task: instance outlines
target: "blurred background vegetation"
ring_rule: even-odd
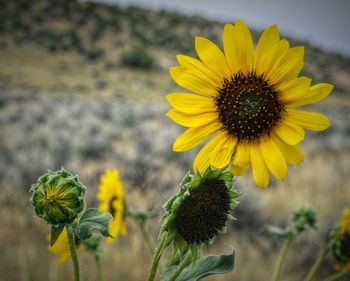
[[[56,257],[47,251],[49,227],[34,217],[29,202],[29,188],[46,169],[56,170],[63,167],[77,174],[88,188],[89,206],[98,206],[95,196],[100,176],[105,169],[117,167],[120,171],[128,199],[134,207],[148,209],[161,206],[168,196],[175,191],[180,180],[191,167],[195,151],[179,154],[172,152],[172,142],[182,129],[168,120],[164,115],[168,108],[165,101],[165,94],[180,90],[169,77],[167,68],[176,64],[175,57],[179,53],[194,55],[194,35],[202,35],[220,43],[223,23],[196,16],[186,16],[173,12],[147,10],[135,7],[122,7],[69,0],[45,1],[1,1],[0,18],[0,219],[0,281],[69,280],[71,272],[70,264],[57,267],[55,263]],[[316,257],[320,240],[325,239],[341,214],[342,208],[349,205],[350,115],[350,57],[328,52],[304,42],[289,38],[292,45],[306,45],[304,74],[313,77],[315,83],[321,81],[333,83],[336,88],[329,99],[311,108],[324,113],[332,119],[332,128],[320,134],[308,133],[302,147],[305,153],[305,164],[291,169],[285,182],[273,181],[268,189],[263,191],[254,186],[250,174],[237,180],[238,189],[246,191],[241,203],[234,213],[238,221],[230,222],[227,234],[217,240],[210,253],[218,253],[232,246],[236,251],[236,267],[233,273],[209,279],[252,281],[268,280],[280,243],[276,238],[260,233],[259,229],[266,223],[285,226],[293,209],[302,206],[311,206],[318,212],[319,232],[313,231],[300,237],[288,255],[282,281],[300,280]],[[129,221],[127,237],[122,237],[108,248],[104,268],[107,280],[144,280],[150,264],[150,256],[136,227]],[[80,256],[82,262],[83,280],[97,280],[97,274],[91,257],[82,252]],[[318,278],[327,276],[334,271],[334,262],[330,257],[319,271]],[[150,222],[149,227],[155,240],[159,227],[159,216]],[[253,31],[256,40],[260,32]]]

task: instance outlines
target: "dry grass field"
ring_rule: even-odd
[[[164,95],[177,89],[168,74],[167,68],[175,63],[175,55],[179,53],[193,54],[194,36],[198,34],[220,41],[223,23],[210,21],[199,17],[189,17],[174,13],[149,11],[137,8],[122,8],[70,1],[8,1],[0,15],[0,220],[0,281],[47,281],[70,280],[71,266],[67,263],[59,267],[55,263],[56,257],[47,251],[48,225],[35,217],[29,202],[29,188],[43,172],[63,167],[79,175],[81,180],[88,188],[87,194],[89,206],[97,206],[96,192],[101,174],[108,168],[119,168],[129,202],[137,209],[149,209],[161,207],[170,194],[174,193],[183,176],[191,167],[196,150],[180,154],[172,152],[172,142],[182,129],[164,116],[168,108]],[[290,167],[288,178],[283,182],[273,180],[267,190],[260,190],[254,184],[249,174],[237,180],[238,189],[245,192],[240,204],[233,212],[238,221],[230,222],[227,234],[218,238],[208,252],[213,253],[227,252],[231,247],[236,250],[236,264],[233,273],[206,280],[268,281],[281,242],[279,238],[259,232],[264,224],[286,225],[291,213],[296,207],[309,206],[315,209],[318,215],[318,229],[304,234],[298,238],[288,254],[282,277],[283,281],[300,281],[317,255],[320,242],[326,240],[330,229],[334,226],[344,207],[350,205],[350,141],[350,58],[327,52],[303,42],[292,40],[293,45],[306,44],[305,67],[304,74],[313,77],[315,82],[322,81],[333,83],[336,89],[328,99],[312,108],[329,116],[333,127],[322,133],[308,133],[302,146],[306,161],[298,167]],[[103,264],[106,280],[120,280],[137,281],[144,280],[150,265],[150,256],[133,221],[127,221],[128,235],[109,245]],[[83,281],[97,281],[93,258],[85,252],[80,252]],[[320,280],[334,271],[334,260],[329,256],[315,279]],[[149,222],[148,227],[155,241],[159,228],[160,215]]]

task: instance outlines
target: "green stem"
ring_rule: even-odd
[[[272,281],[277,281],[279,277],[281,271],[282,265],[286,256],[287,251],[294,238],[291,236],[287,236],[289,237],[286,237],[283,244],[276,261],[272,275],[271,280]]]
[[[319,254],[316,261],[315,262],[311,268],[307,275],[303,281],[311,281],[313,278],[316,272],[327,255],[329,251],[329,248],[327,244]]]
[[[74,232],[71,225],[68,224],[66,227],[67,227],[67,231],[68,241],[70,249],[71,257],[73,265],[74,273],[74,280],[76,281],[80,281],[80,272],[78,259],[76,249]]]
[[[151,269],[148,276],[148,281],[154,281],[159,263],[162,253],[163,252],[166,239],[166,235],[163,235],[160,242],[159,243],[155,253],[153,256],[152,265]]]
[[[141,219],[138,217],[136,212],[129,206],[127,208],[127,213],[129,216],[135,223],[138,227],[147,246],[152,256],[154,254],[154,250],[155,246],[152,240],[146,227],[146,219]]]
[[[190,262],[192,257],[191,254],[188,254],[184,260],[183,260],[175,271],[170,277],[168,281],[175,281],[176,279],[186,267],[187,267]]]
[[[98,281],[102,281],[104,280],[103,275],[101,260],[101,257],[97,255],[95,255],[95,259],[97,268],[98,276]]]
[[[350,272],[350,268],[345,268],[341,270],[335,274],[323,280],[324,281],[333,281],[338,279]]]
[[[143,238],[152,256],[154,253],[154,247],[155,247],[151,239],[148,231],[146,227],[144,222],[140,222],[136,220],[136,223],[139,228]]]

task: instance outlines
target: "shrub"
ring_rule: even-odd
[[[155,57],[151,54],[145,46],[141,45],[135,45],[135,46],[121,54],[121,56],[120,60],[122,65],[134,68],[148,69],[152,69],[153,68],[157,65]]]

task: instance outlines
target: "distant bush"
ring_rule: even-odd
[[[135,46],[121,54],[120,60],[121,64],[121,65],[136,68],[147,69],[151,69],[153,68],[157,65],[155,57],[153,56],[145,46],[141,45],[135,45]]]

